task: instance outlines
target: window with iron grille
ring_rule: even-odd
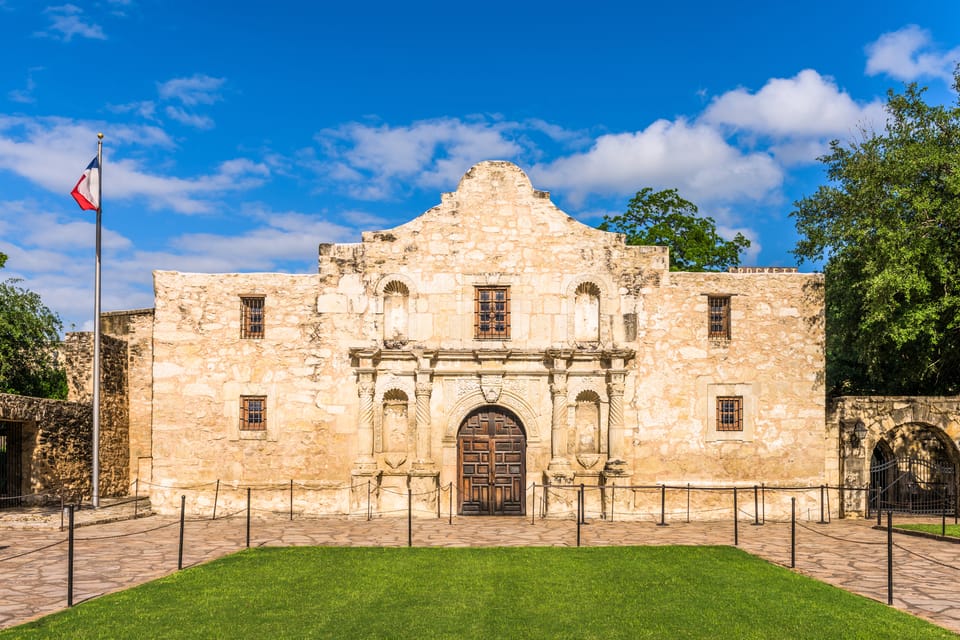
[[[475,287],[475,338],[480,340],[487,339],[510,339],[510,306],[509,287],[500,286],[496,287]]]
[[[708,318],[708,337],[714,339],[730,339],[731,335],[730,326],[730,296],[708,296],[709,317]]]
[[[264,337],[264,297],[241,297],[241,338],[250,339],[259,339]]]
[[[717,414],[716,425],[717,431],[743,431],[743,398],[739,396],[716,397],[716,410]]]
[[[264,431],[266,428],[266,396],[242,396],[240,410],[240,430],[247,431]]]

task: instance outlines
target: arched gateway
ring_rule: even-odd
[[[519,419],[511,412],[500,407],[486,406],[475,410],[468,415],[460,426],[457,439],[459,491],[459,513],[463,515],[523,515],[525,511],[526,437]]]

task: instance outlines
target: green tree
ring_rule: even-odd
[[[714,218],[699,216],[697,206],[681,197],[676,189],[668,189],[655,192],[648,186],[638,191],[630,201],[624,214],[616,216],[604,216],[604,220],[598,227],[603,230],[625,233],[627,244],[666,246],[670,248],[670,270],[675,271],[721,271],[740,264],[740,253],[750,246],[750,241],[738,232],[732,241],[725,241],[717,232]]]
[[[800,260],[827,261],[824,266],[827,326],[827,386],[832,393],[949,394],[960,393],[960,102],[955,106],[931,106],[924,101],[925,90],[910,83],[902,94],[887,91],[887,121],[882,134],[863,129],[858,139],[845,145],[834,139],[823,158],[829,183],[795,203],[794,219],[801,238],[793,252]],[[953,84],[960,91],[960,67]]]
[[[18,279],[10,279],[0,283],[0,392],[39,397],[65,398],[67,393],[66,374],[56,361],[56,350],[62,325],[58,316],[43,304],[39,295],[17,286]],[[7,257],[0,255],[0,267]]]

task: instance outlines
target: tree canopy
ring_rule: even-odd
[[[39,295],[17,286],[18,279],[9,279],[0,283],[0,392],[39,397],[65,398],[67,390],[65,373],[56,361],[56,350],[62,325],[58,316],[43,304]],[[0,253],[0,267],[5,262],[6,256]]]
[[[834,394],[874,393],[893,394],[954,394],[960,392],[960,101],[954,106],[928,105],[924,99],[925,90],[912,83],[901,94],[888,90],[886,108],[888,120],[882,133],[862,129],[859,139],[843,144],[834,139],[827,154],[821,157],[829,181],[812,195],[795,202],[794,216],[800,239],[793,253],[801,260],[825,260],[827,389]],[[960,91],[960,69],[953,84]]]
[[[666,246],[670,248],[670,270],[675,271],[721,271],[740,264],[740,253],[750,246],[750,241],[738,232],[732,241],[725,241],[717,232],[714,218],[699,215],[697,206],[681,197],[676,189],[668,189],[655,192],[648,186],[638,191],[630,201],[624,214],[616,216],[606,216],[598,228],[625,234],[627,244]]]

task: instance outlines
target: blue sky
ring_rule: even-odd
[[[620,211],[641,187],[677,188],[729,236],[740,230],[754,242],[745,265],[793,265],[792,203],[825,180],[817,159],[830,139],[853,140],[861,126],[882,128],[885,91],[914,81],[929,87],[929,102],[954,103],[950,73],[960,58],[960,3],[953,1],[672,2],[367,3],[120,0],[47,4],[33,0],[0,0],[4,73],[0,78],[0,251],[10,256],[0,278],[18,277],[64,320],[65,330],[93,327],[94,215],[80,210],[68,193],[96,151],[96,132],[104,132],[103,310],[152,307],[152,269],[209,272],[315,272],[319,242],[358,242],[360,231],[393,227],[431,208],[477,160],[504,159],[516,162],[561,208],[589,225]]]

